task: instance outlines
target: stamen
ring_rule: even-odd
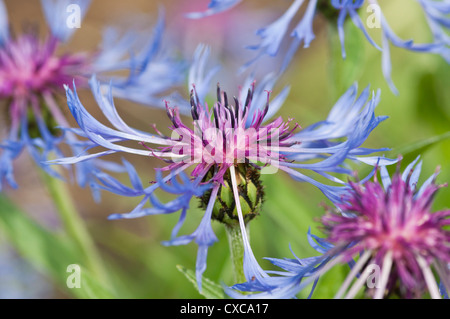
[[[228,100],[226,92],[223,92],[224,104],[224,105],[227,109],[228,105]]]
[[[173,117],[173,111],[170,109],[168,101],[163,101],[165,102],[166,112],[168,116],[172,123],[174,122]]]
[[[217,92],[216,90],[217,96],[217,100],[220,104],[222,99],[220,87],[218,82],[217,84]]]
[[[252,92],[250,88],[249,87],[246,99],[244,106],[244,115],[246,110],[246,109],[249,105],[251,101],[252,97]]]
[[[194,98],[194,94],[193,90],[191,90],[190,99],[191,108],[191,112],[193,120],[198,120],[199,118],[198,112],[197,109],[197,105],[195,103]]]
[[[240,105],[238,100],[236,96],[233,97],[235,104],[234,114],[236,118],[236,125],[240,124],[238,123],[239,117],[239,113]]]
[[[215,107],[213,107],[214,119],[216,128],[219,129],[219,121],[218,117],[217,108]]]
[[[234,129],[236,124],[236,120],[233,114],[233,112],[231,108],[229,106],[227,109],[229,112],[230,116],[231,120],[230,118],[232,128]]]

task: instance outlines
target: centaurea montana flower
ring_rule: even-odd
[[[450,64],[450,39],[448,33],[450,22],[450,2],[446,0],[441,1],[433,0],[415,0],[422,8],[433,38],[431,42],[418,44],[411,40],[403,40],[394,33],[383,13],[377,0],[367,0],[367,9],[372,11],[374,16],[371,22],[377,28],[381,28],[381,45],[377,44],[370,36],[363,22],[358,14],[358,10],[363,7],[365,0],[310,0],[300,21],[290,32],[289,36],[293,38],[287,53],[282,69],[286,68],[291,59],[302,43],[304,48],[308,48],[315,37],[313,29],[313,23],[317,13],[321,13],[327,18],[336,23],[341,44],[342,58],[346,58],[344,23],[349,16],[353,23],[364,35],[370,44],[382,52],[382,71],[385,78],[392,91],[397,94],[398,92],[391,78],[390,45],[416,52],[432,53],[441,55]],[[274,56],[278,54],[282,43],[289,31],[290,25],[305,2],[305,0],[294,0],[283,15],[266,27],[260,29],[255,33],[262,38],[260,44],[248,46],[249,49],[259,51],[258,56],[243,67],[247,67],[263,55]],[[215,14],[228,10],[243,0],[212,0],[209,4],[208,9],[203,12],[196,12],[185,14],[189,18],[197,19]]]
[[[408,298],[418,298],[424,296],[427,290],[432,298],[447,297],[450,290],[450,232],[447,227],[450,223],[450,210],[431,212],[431,206],[436,193],[443,185],[434,184],[438,171],[425,181],[419,189],[417,185],[422,163],[416,158],[401,174],[398,169],[391,179],[386,168],[382,167],[380,171],[381,183],[375,177],[373,182],[359,183],[349,182],[350,190],[345,197],[345,202],[337,205],[339,211],[329,211],[322,219],[324,230],[328,235],[327,239],[308,234],[309,243],[324,256],[314,257],[313,263],[306,264],[300,259],[287,261],[272,259],[274,264],[282,267],[287,272],[278,272],[282,276],[263,278],[262,283],[249,281],[233,288],[244,291],[261,291],[251,296],[258,297],[291,298],[331,268],[342,262],[349,262],[351,270],[334,298],[354,298],[366,282],[370,284],[366,292],[375,299],[395,295]],[[237,297],[246,297],[229,288],[230,295]],[[432,267],[442,282],[438,286]],[[352,259],[359,255],[356,262]],[[350,286],[355,277],[355,282]]]
[[[156,25],[153,40],[145,40],[134,31],[130,31],[121,36],[117,29],[111,27],[105,30],[102,46],[94,52],[68,52],[60,54],[62,44],[70,39],[75,28],[71,28],[67,25],[69,1],[60,1],[42,0],[42,5],[49,29],[49,34],[42,40],[34,30],[15,36],[10,33],[5,4],[0,0],[0,100],[3,105],[6,123],[5,138],[0,144],[0,191],[4,180],[12,187],[17,187],[13,172],[13,161],[26,148],[37,164],[49,174],[60,177],[59,173],[52,169],[45,162],[49,156],[62,156],[61,144],[66,142],[74,153],[78,153],[82,150],[76,135],[64,129],[70,126],[57,100],[59,96],[63,96],[63,84],[74,80],[81,87],[87,87],[88,80],[92,75],[121,70],[130,71],[127,77],[110,77],[117,97],[127,97],[121,93],[125,90],[131,93],[137,87],[141,88],[140,95],[128,94],[129,99],[138,100],[140,96],[145,96],[147,103],[153,102],[151,98],[176,84],[182,83],[182,76],[175,79],[170,74],[180,74],[180,65],[168,63],[159,59],[153,60],[158,53],[164,24],[162,12]],[[94,197],[98,199],[98,193],[94,175],[102,169],[118,172],[124,169],[113,163],[99,160],[77,164],[76,178],[79,185],[84,187],[88,185],[92,188]],[[83,0],[75,3],[80,9],[80,19],[84,15],[91,1]],[[157,89],[148,85],[146,90],[142,90],[142,85],[138,83],[149,81],[160,84]],[[158,74],[160,81],[155,81],[155,68],[161,69],[161,65],[171,65]],[[62,133],[57,128],[63,129]]]
[[[110,219],[142,217],[148,215],[173,213],[182,210],[179,221],[174,228],[171,238],[165,245],[180,245],[194,241],[199,246],[196,267],[197,282],[200,288],[202,275],[205,270],[208,249],[217,239],[211,227],[211,220],[216,219],[222,222],[238,223],[241,230],[245,230],[245,223],[258,213],[262,200],[258,179],[260,173],[275,173],[277,169],[283,170],[297,180],[311,183],[331,198],[339,197],[340,187],[324,184],[298,171],[305,170],[337,183],[345,184],[330,173],[348,173],[352,172],[343,164],[347,158],[373,165],[377,161],[384,165],[391,164],[392,160],[371,156],[362,156],[387,149],[368,149],[360,147],[370,133],[386,117],[376,117],[373,111],[379,100],[379,93],[368,100],[370,93],[368,87],[357,97],[357,85],[353,86],[339,99],[326,120],[295,133],[299,128],[298,124],[291,126],[280,117],[270,122],[265,123],[274,113],[269,102],[271,94],[252,82],[247,91],[240,89],[239,94],[231,98],[217,86],[217,101],[211,108],[197,95],[195,85],[190,94],[190,112],[193,123],[193,129],[184,123],[180,114],[187,109],[172,108],[166,100],[166,110],[171,123],[172,136],[166,136],[156,130],[156,135],[137,130],[127,125],[119,115],[114,105],[111,88],[106,96],[102,92],[102,87],[93,77],[90,82],[93,94],[101,110],[113,127],[105,126],[88,113],[80,101],[75,90],[66,89],[69,107],[80,128],[72,131],[85,138],[86,151],[74,157],[57,159],[51,162],[58,164],[72,164],[87,161],[106,155],[121,152],[160,158],[169,165],[157,170],[170,172],[164,177],[158,173],[156,183],[144,188],[138,174],[131,164],[124,160],[133,187],[126,186],[109,175],[98,175],[103,188],[123,196],[143,196],[142,200],[129,214],[111,214]],[[178,236],[178,232],[185,220],[190,201],[194,197],[200,198],[206,210],[199,227],[190,235]],[[165,204],[159,201],[154,192],[159,188],[178,195],[177,199]],[[139,142],[137,148],[122,144],[125,140]],[[246,249],[250,250],[245,231],[241,231]],[[107,149],[92,153],[86,152],[99,146]],[[190,180],[183,175],[190,169]],[[144,207],[149,200],[152,207]],[[266,85],[272,85],[273,81],[267,81]],[[176,177],[183,179],[181,184]]]

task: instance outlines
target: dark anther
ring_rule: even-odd
[[[251,89],[249,87],[244,107],[244,111],[245,109],[246,108],[247,108],[250,102],[252,93]]]
[[[173,123],[173,114],[170,108],[166,105],[166,112],[168,116],[168,117]]]
[[[220,104],[221,100],[221,92],[220,87],[218,82],[217,85],[217,100]]]
[[[228,100],[226,92],[223,93],[224,97],[224,103],[225,107],[228,107]]]
[[[234,113],[236,120],[236,124],[238,124],[239,120],[239,111],[240,105],[238,100],[235,95],[233,98],[235,103]]]
[[[233,130],[235,127],[235,118],[231,109],[232,108],[227,108],[229,111],[231,119],[231,123]]]
[[[191,89],[190,101],[191,107],[191,111],[192,117],[194,120],[198,120],[199,118],[199,116],[197,110],[197,104],[196,106],[194,99],[193,92]]]
[[[217,110],[214,106],[213,110],[214,114],[214,117],[216,128],[219,128],[219,121],[217,111]]]
[[[222,134],[223,142],[222,140],[223,152],[224,156],[225,156],[226,144],[226,135],[224,130],[223,129]]]
[[[191,112],[193,120],[198,120],[199,118],[199,116],[195,107],[193,105],[191,108]]]
[[[194,99],[194,92],[195,91],[191,90],[190,95],[190,101],[191,107],[194,107],[196,105]]]

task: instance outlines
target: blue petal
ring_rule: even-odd
[[[4,149],[0,157],[0,193],[2,190],[2,183],[4,179],[12,188],[17,188],[18,186],[14,178],[13,162],[15,158],[19,155],[22,148],[22,144],[14,151],[8,149]],[[18,145],[20,144],[15,144]]]
[[[130,74],[126,77],[108,77],[114,96],[150,106],[164,108],[163,100],[167,92],[180,85],[184,84],[186,68],[186,63],[177,57],[173,48],[164,49],[162,43],[165,26],[164,10],[160,8],[157,22],[153,30],[153,36],[147,44],[148,32],[143,32],[144,36],[136,35],[136,30],[131,30],[117,40],[117,31],[111,28],[107,30],[103,43],[103,49],[94,63],[94,72],[98,73],[120,69],[128,69]],[[105,77],[101,75],[100,80],[106,82]],[[130,58],[125,58],[126,53],[130,55]]]
[[[230,9],[242,1],[243,0],[211,0],[208,6],[208,9],[202,12],[193,12],[185,14],[185,17],[192,19],[198,19],[206,17],[223,12]]]
[[[300,22],[295,28],[291,34],[291,36],[294,36],[301,40],[303,40],[305,48],[309,47],[310,43],[315,37],[313,30],[313,22],[316,8],[317,4],[317,0],[311,0],[308,4],[306,11],[303,18]]]
[[[262,39],[261,43],[257,45],[248,47],[250,49],[263,49],[264,52],[269,55],[274,56],[276,55],[280,47],[282,41],[286,33],[290,23],[299,9],[302,4],[304,0],[295,0],[291,5],[287,11],[279,18],[268,26],[258,30],[257,33]]]
[[[218,240],[213,231],[211,224],[211,216],[213,208],[217,195],[219,187],[216,185],[212,192],[204,215],[198,228],[190,235],[173,238],[169,241],[164,242],[163,244],[168,245],[183,245],[188,243],[194,240],[198,246],[198,251],[196,265],[196,277],[199,290],[201,291],[202,283],[202,276],[206,268],[206,263],[208,248]]]
[[[307,235],[308,242],[311,246],[313,248],[317,251],[322,254],[324,254],[333,248],[334,248],[334,245],[333,245],[321,238],[311,233],[311,229],[309,227]]]
[[[9,27],[7,9],[5,5],[3,0],[0,0],[0,46],[4,45],[9,39]]]
[[[420,159],[420,155],[419,155],[407,166],[402,174],[402,180],[405,182],[408,176],[408,175],[413,173],[413,168],[419,160]],[[419,167],[419,172],[417,173],[421,174],[420,173],[421,164]]]
[[[258,111],[262,111],[266,105],[267,101],[267,94],[273,90],[279,77],[273,73],[269,73],[257,82],[253,92],[253,96],[250,107],[249,107],[247,120],[246,125],[250,127],[254,114]],[[270,100],[269,109],[263,120],[267,120],[274,116],[284,103],[290,91],[290,87],[286,86],[277,96]],[[250,74],[245,80],[242,87],[250,87],[255,80],[253,74]],[[246,97],[247,92],[241,91],[239,97],[240,104],[244,104]]]
[[[385,78],[392,92],[396,95],[400,94],[399,93],[392,80],[391,73],[391,69],[392,69],[391,65],[390,54],[389,42],[388,39],[384,33],[383,32],[382,39],[383,48],[382,55],[382,71]]]
[[[348,10],[344,8],[339,13],[338,19],[337,21],[338,33],[341,44],[341,54],[343,59],[347,58],[346,57],[345,44],[345,38],[344,25]]]
[[[367,31],[365,28],[363,23],[358,15],[355,10],[351,9],[350,8],[349,12],[353,22],[355,26],[359,28],[362,31],[366,38],[369,42],[371,44],[376,48],[381,51],[382,51],[382,47],[381,49],[373,40],[367,32]]]
[[[208,67],[206,73],[205,70],[206,64],[210,56],[211,51],[210,47],[203,44],[199,44],[195,50],[193,60],[189,69],[188,80],[188,85],[195,85],[195,89],[200,103],[204,105],[205,98],[209,92],[212,79],[214,75],[218,72],[221,67],[220,65],[215,65],[212,67]]]
[[[79,26],[74,25],[72,26],[70,18],[79,19],[81,24],[81,20],[84,16],[90,4],[91,0],[79,0],[75,3],[70,0],[41,0],[42,7],[48,24],[51,30],[53,35],[61,41],[66,42],[70,38],[72,34]]]

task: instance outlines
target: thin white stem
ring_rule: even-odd
[[[368,265],[361,274],[361,275],[358,279],[350,289],[347,293],[347,295],[343,298],[348,299],[353,299],[358,292],[364,284],[369,276],[371,272],[370,265]]]
[[[442,299],[435,277],[427,263],[423,257],[417,254],[416,259],[421,269],[431,296],[431,298],[436,299]]]
[[[361,256],[348,275],[345,280],[341,287],[337,293],[334,298],[336,299],[340,299],[349,286],[351,282],[356,275],[359,271],[364,265],[371,255],[372,251],[368,250]]]
[[[239,222],[244,243],[248,243],[247,232],[246,234],[246,229],[243,217],[242,210],[240,202],[239,195],[237,187],[237,183],[236,178],[234,165],[230,167],[230,172],[232,183],[232,187],[236,206],[238,217]]]
[[[434,261],[434,265],[443,284],[448,294],[450,294],[450,272],[447,265],[443,262],[440,262]]]
[[[244,262],[246,254],[248,254],[247,258],[250,258],[254,264],[257,268],[255,273],[251,275],[263,277],[269,277],[265,272],[259,265],[255,258],[250,245],[245,225],[241,206],[239,196],[236,177],[235,170],[234,166],[231,166],[230,169],[231,178],[232,182],[232,186],[239,222],[244,248]],[[246,278],[247,280],[250,278]],[[244,273],[245,275],[245,268]]]
[[[380,287],[377,290],[375,294],[374,299],[382,299],[383,296],[386,288],[389,277],[389,276],[393,262],[392,256],[392,252],[390,250],[386,255],[383,261],[381,273],[380,283]]]

